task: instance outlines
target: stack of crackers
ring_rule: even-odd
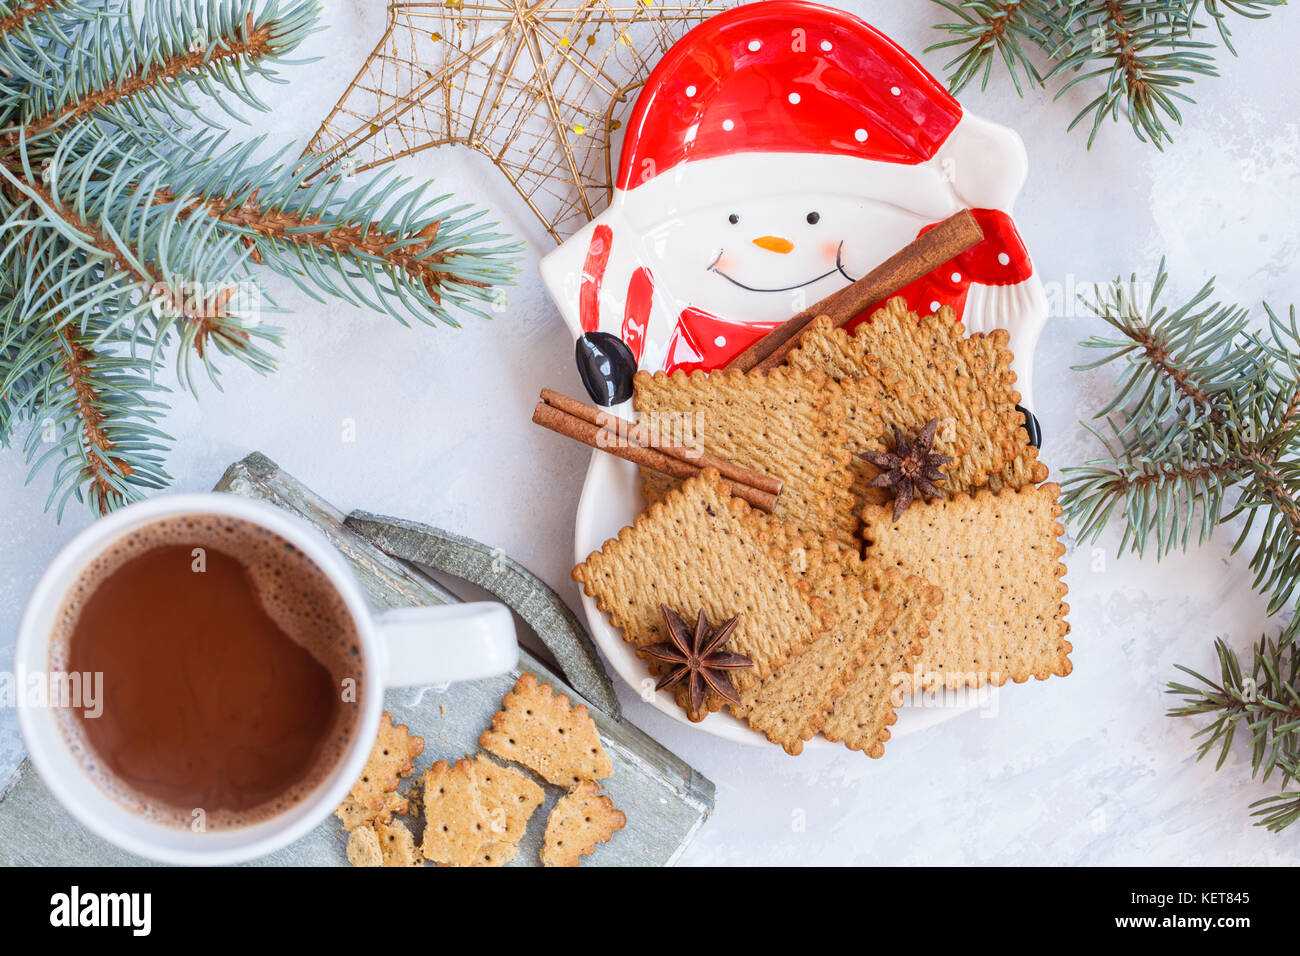
[[[634,401],[643,421],[653,415],[657,430],[696,436],[702,451],[782,480],[783,490],[771,516],[736,498],[712,468],[682,482],[643,470],[647,511],[574,570],[573,576],[638,649],[669,640],[662,606],[692,620],[701,609],[713,625],[740,616],[725,650],[750,657],[753,667],[731,673],[740,704],[710,693],[701,712],[690,712],[681,685],[676,698],[695,721],[724,706],[793,755],[817,733],[874,757],[881,757],[899,706],[907,694],[1065,676],[1071,671],[1058,493],[1026,432],[1006,331],[969,335],[949,308],[922,318],[897,297],[850,333],[818,318],[782,367],[766,372],[638,373]],[[896,427],[909,441],[937,419],[933,451],[949,456],[939,498],[918,497],[896,518],[890,493],[862,452],[892,452]]]
[[[626,824],[626,818],[601,791],[599,780],[611,776],[613,767],[585,705],[571,706],[569,700],[527,673],[521,675],[479,741],[480,747],[509,764],[499,763],[486,753],[431,764],[413,792],[399,793],[401,779],[410,776],[425,741],[384,713],[378,737],[362,774],[336,813],[348,832],[347,857],[356,866],[420,866],[427,860],[441,866],[496,867],[515,861],[529,821],[546,796],[531,774],[564,791],[549,814],[540,858],[544,866],[575,866]],[[413,807],[424,829],[420,840],[393,815],[406,815]]]

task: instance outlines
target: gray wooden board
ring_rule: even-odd
[[[529,571],[499,551],[477,542],[421,523],[355,511],[346,517],[345,525],[391,556],[452,575],[481,587],[503,601],[531,627],[553,655],[573,687],[611,716],[622,717],[622,711],[608,676],[598,658],[594,641],[560,596]]]
[[[439,687],[394,689],[386,693],[385,704],[396,719],[426,739],[425,751],[416,761],[415,779],[433,760],[454,760],[477,751],[477,739],[521,671],[529,671],[577,703],[587,703],[614,768],[613,776],[602,782],[613,803],[627,814],[627,826],[599,848],[582,865],[667,865],[674,861],[713,809],[714,787],[710,781],[637,728],[598,709],[523,650],[518,671],[500,677]],[[452,602],[459,598],[416,568],[382,553],[344,525],[342,514],[259,453],[230,466],[216,489],[265,500],[310,520],[348,558],[372,604],[378,609]],[[147,861],[120,850],[85,830],[63,810],[25,759],[0,793],[0,865],[148,865]],[[307,836],[281,851],[256,861],[258,865],[344,865],[345,835],[333,816]],[[537,865],[547,814],[562,791],[545,783],[546,802],[531,820],[515,865]],[[407,820],[419,836],[420,821]]]

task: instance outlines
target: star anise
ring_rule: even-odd
[[[753,661],[746,656],[721,650],[736,628],[739,616],[734,616],[714,630],[710,630],[705,612],[700,610],[693,634],[679,615],[667,606],[660,605],[672,641],[645,646],[641,650],[648,658],[670,665],[670,670],[656,683],[656,690],[687,681],[688,715],[693,721],[702,720],[705,715],[703,709],[707,687],[724,699],[736,705],[740,705],[740,697],[726,672],[753,667]]]
[[[893,521],[897,521],[912,502],[917,491],[927,498],[942,498],[942,493],[935,483],[945,481],[947,477],[939,467],[952,463],[954,458],[931,451],[938,423],[937,417],[926,424],[910,444],[897,425],[892,426],[895,438],[894,452],[869,451],[860,453],[860,457],[881,469],[881,473],[869,482],[870,487],[894,489]]]

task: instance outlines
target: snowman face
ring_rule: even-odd
[[[780,322],[857,279],[915,237],[928,220],[885,203],[828,192],[804,190],[792,195],[717,200],[672,213],[644,236],[658,287],[671,291],[681,307],[695,306],[721,318],[753,322]]]

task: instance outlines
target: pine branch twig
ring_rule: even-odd
[[[1062,494],[1064,515],[1078,528],[1079,540],[1096,541],[1116,512],[1124,518],[1120,549],[1142,554],[1153,543],[1157,559],[1175,548],[1187,549],[1194,528],[1203,544],[1218,526],[1244,516],[1234,554],[1259,530],[1249,565],[1256,575],[1252,586],[1269,597],[1269,615],[1288,607],[1300,582],[1300,330],[1294,308],[1285,320],[1266,306],[1268,331],[1255,331],[1245,310],[1212,302],[1212,281],[1179,308],[1167,309],[1159,301],[1167,281],[1163,260],[1145,303],[1135,278],[1100,291],[1089,307],[1113,332],[1081,343],[1102,356],[1076,369],[1121,368],[1114,397],[1098,415],[1106,419],[1107,431],[1090,427],[1107,455],[1067,470]],[[1255,822],[1278,831],[1300,818],[1300,793],[1285,789],[1300,782],[1300,663],[1296,653],[1300,618],[1294,618],[1278,639],[1260,638],[1247,668],[1226,641],[1217,639],[1218,680],[1179,665],[1197,683],[1171,682],[1166,689],[1183,700],[1169,715],[1203,720],[1195,735],[1198,760],[1217,753],[1217,767],[1222,767],[1236,740],[1245,739],[1251,748],[1253,772],[1262,782],[1277,774],[1284,792],[1253,804]]]
[[[47,12],[58,8],[64,4],[64,0],[30,0],[24,5],[7,5],[0,17],[0,35],[10,35],[26,27],[35,19],[40,17]]]
[[[0,445],[12,444],[20,423],[30,425],[24,444],[32,474],[48,468],[53,476],[49,505],[60,510],[74,496],[103,512],[169,483],[162,458],[171,440],[156,427],[163,412],[159,368],[172,359],[181,385],[196,393],[199,369],[218,388],[223,360],[232,357],[261,372],[271,371],[279,331],[260,320],[275,307],[250,277],[259,265],[287,277],[318,301],[330,296],[406,319],[456,324],[455,313],[486,315],[482,303],[500,311],[498,286],[511,282],[519,246],[484,222],[482,213],[384,174],[354,188],[321,173],[321,163],[258,158],[263,139],[228,147],[209,105],[236,117],[239,104],[266,111],[253,82],[269,77],[317,26],[317,0],[156,0],[137,6],[111,0],[0,0]]]
[[[90,116],[148,92],[155,91],[178,80],[217,70],[225,63],[243,58],[255,59],[273,53],[271,27],[265,24],[255,27],[250,12],[246,19],[244,35],[211,49],[196,50],[172,56],[156,66],[140,66],[120,76],[114,85],[85,92],[63,107],[33,118],[24,124],[21,134],[28,140],[35,139],[62,125]],[[10,134],[9,145],[16,145],[16,134]]]
[[[1019,95],[1024,96],[1027,88],[1057,84],[1056,99],[1084,90],[1096,91],[1068,125],[1071,130],[1087,121],[1090,127],[1087,144],[1090,149],[1105,124],[1126,118],[1136,137],[1161,149],[1172,140],[1172,127],[1183,123],[1182,107],[1195,102],[1186,90],[1198,79],[1219,76],[1214,56],[1219,42],[1234,56],[1229,15],[1256,20],[1268,17],[1287,0],[1004,0],[933,0],[957,19],[935,25],[950,37],[929,47],[955,53],[946,65],[949,87],[957,93],[977,77],[985,88],[997,63],[1002,65]],[[1202,38],[1207,27],[1196,18],[1202,7],[1217,27],[1218,43]]]

